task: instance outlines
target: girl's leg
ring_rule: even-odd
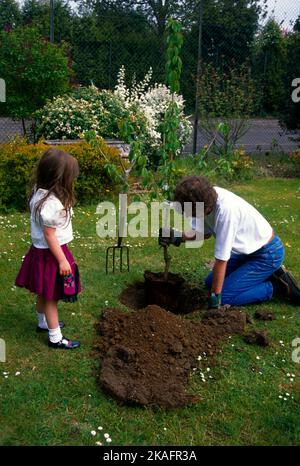
[[[37,296],[36,309],[38,313],[43,313],[44,315],[45,301],[45,300],[43,296],[39,295]]]
[[[44,309],[49,331],[49,340],[53,343],[57,343],[62,340],[63,336],[62,337],[61,329],[59,325],[58,314],[57,301],[45,301],[45,305]]]
[[[58,316],[57,301],[45,301],[45,313],[48,326],[49,330],[49,337],[48,346],[53,348],[68,349],[75,349],[80,347],[80,342],[71,340],[63,336],[61,330],[59,323]]]
[[[45,299],[40,295],[37,296],[36,309],[36,313],[38,321],[38,327],[41,329],[46,330],[48,329],[47,322],[45,316]]]
[[[58,314],[58,308],[57,306],[58,302],[56,301],[45,301],[45,307],[44,309],[47,322],[49,330],[50,329],[51,329],[59,327]]]

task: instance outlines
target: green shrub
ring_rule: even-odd
[[[5,80],[7,89],[7,98],[6,103],[1,104],[1,112],[13,118],[20,119],[31,118],[33,113],[44,104],[49,99],[56,95],[64,93],[69,89],[69,81],[71,73],[68,63],[67,49],[65,45],[58,46],[51,43],[41,36],[35,28],[18,28],[8,32],[0,30],[0,60],[1,78]]]
[[[297,149],[289,154],[289,157],[292,162],[298,165],[300,165],[300,148]]]
[[[288,155],[288,159],[290,163],[291,161],[292,167],[291,176],[296,177],[300,177],[300,148],[297,149],[289,154]]]
[[[43,137],[50,139],[78,139],[86,132],[91,130],[96,131],[99,136],[106,138],[117,138],[119,135],[119,123],[126,113],[124,106],[120,100],[113,92],[104,90],[100,91],[94,85],[87,87],[82,87],[74,91],[69,95],[65,95],[57,97],[47,103],[43,108],[36,112],[36,134],[38,138]]]
[[[50,146],[45,145],[42,141],[35,145],[26,143],[25,140],[17,139],[10,143],[0,145],[0,211],[7,211],[11,209],[22,210],[26,209],[28,197],[30,192],[31,181],[35,166],[40,157]],[[112,163],[119,164],[119,150],[108,146],[102,141],[96,151],[86,141],[76,144],[59,146],[59,148],[73,155],[78,161],[80,170],[80,174],[76,183],[76,194],[78,202],[85,203],[98,201],[103,195],[105,191],[113,189],[113,185],[108,176],[105,167],[108,159]]]

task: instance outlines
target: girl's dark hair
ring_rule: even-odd
[[[183,211],[184,207],[184,202],[188,202],[192,203],[192,208],[193,216],[195,216],[196,210],[196,202],[204,202],[204,215],[208,215],[215,207],[217,199],[217,194],[215,190],[208,180],[203,177],[193,176],[189,176],[184,178],[176,185],[174,196],[174,200],[180,203]]]
[[[71,155],[61,150],[55,149],[48,149],[42,156],[37,165],[34,180],[35,189],[37,190],[41,188],[49,191],[47,193],[36,205],[36,214],[39,213],[46,199],[52,194],[56,196],[61,202],[65,208],[66,212],[70,212],[71,207],[75,204],[74,185],[74,181],[79,174],[79,168],[77,160]],[[33,189],[30,199],[31,199],[34,193]]]

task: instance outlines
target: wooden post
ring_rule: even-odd
[[[50,42],[53,43],[54,43],[54,0],[50,0]]]

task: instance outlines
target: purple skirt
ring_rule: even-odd
[[[65,300],[63,289],[61,285],[61,278],[59,275],[58,264],[56,259],[49,249],[39,249],[31,246],[23,261],[15,283],[19,287],[23,287],[36,294],[42,296],[45,300],[50,301]],[[76,277],[76,287],[74,287],[74,295],[71,301],[75,301],[77,297],[77,293],[81,292],[80,279],[78,269],[72,254],[66,245],[61,246],[61,247],[72,269],[73,276]]]

